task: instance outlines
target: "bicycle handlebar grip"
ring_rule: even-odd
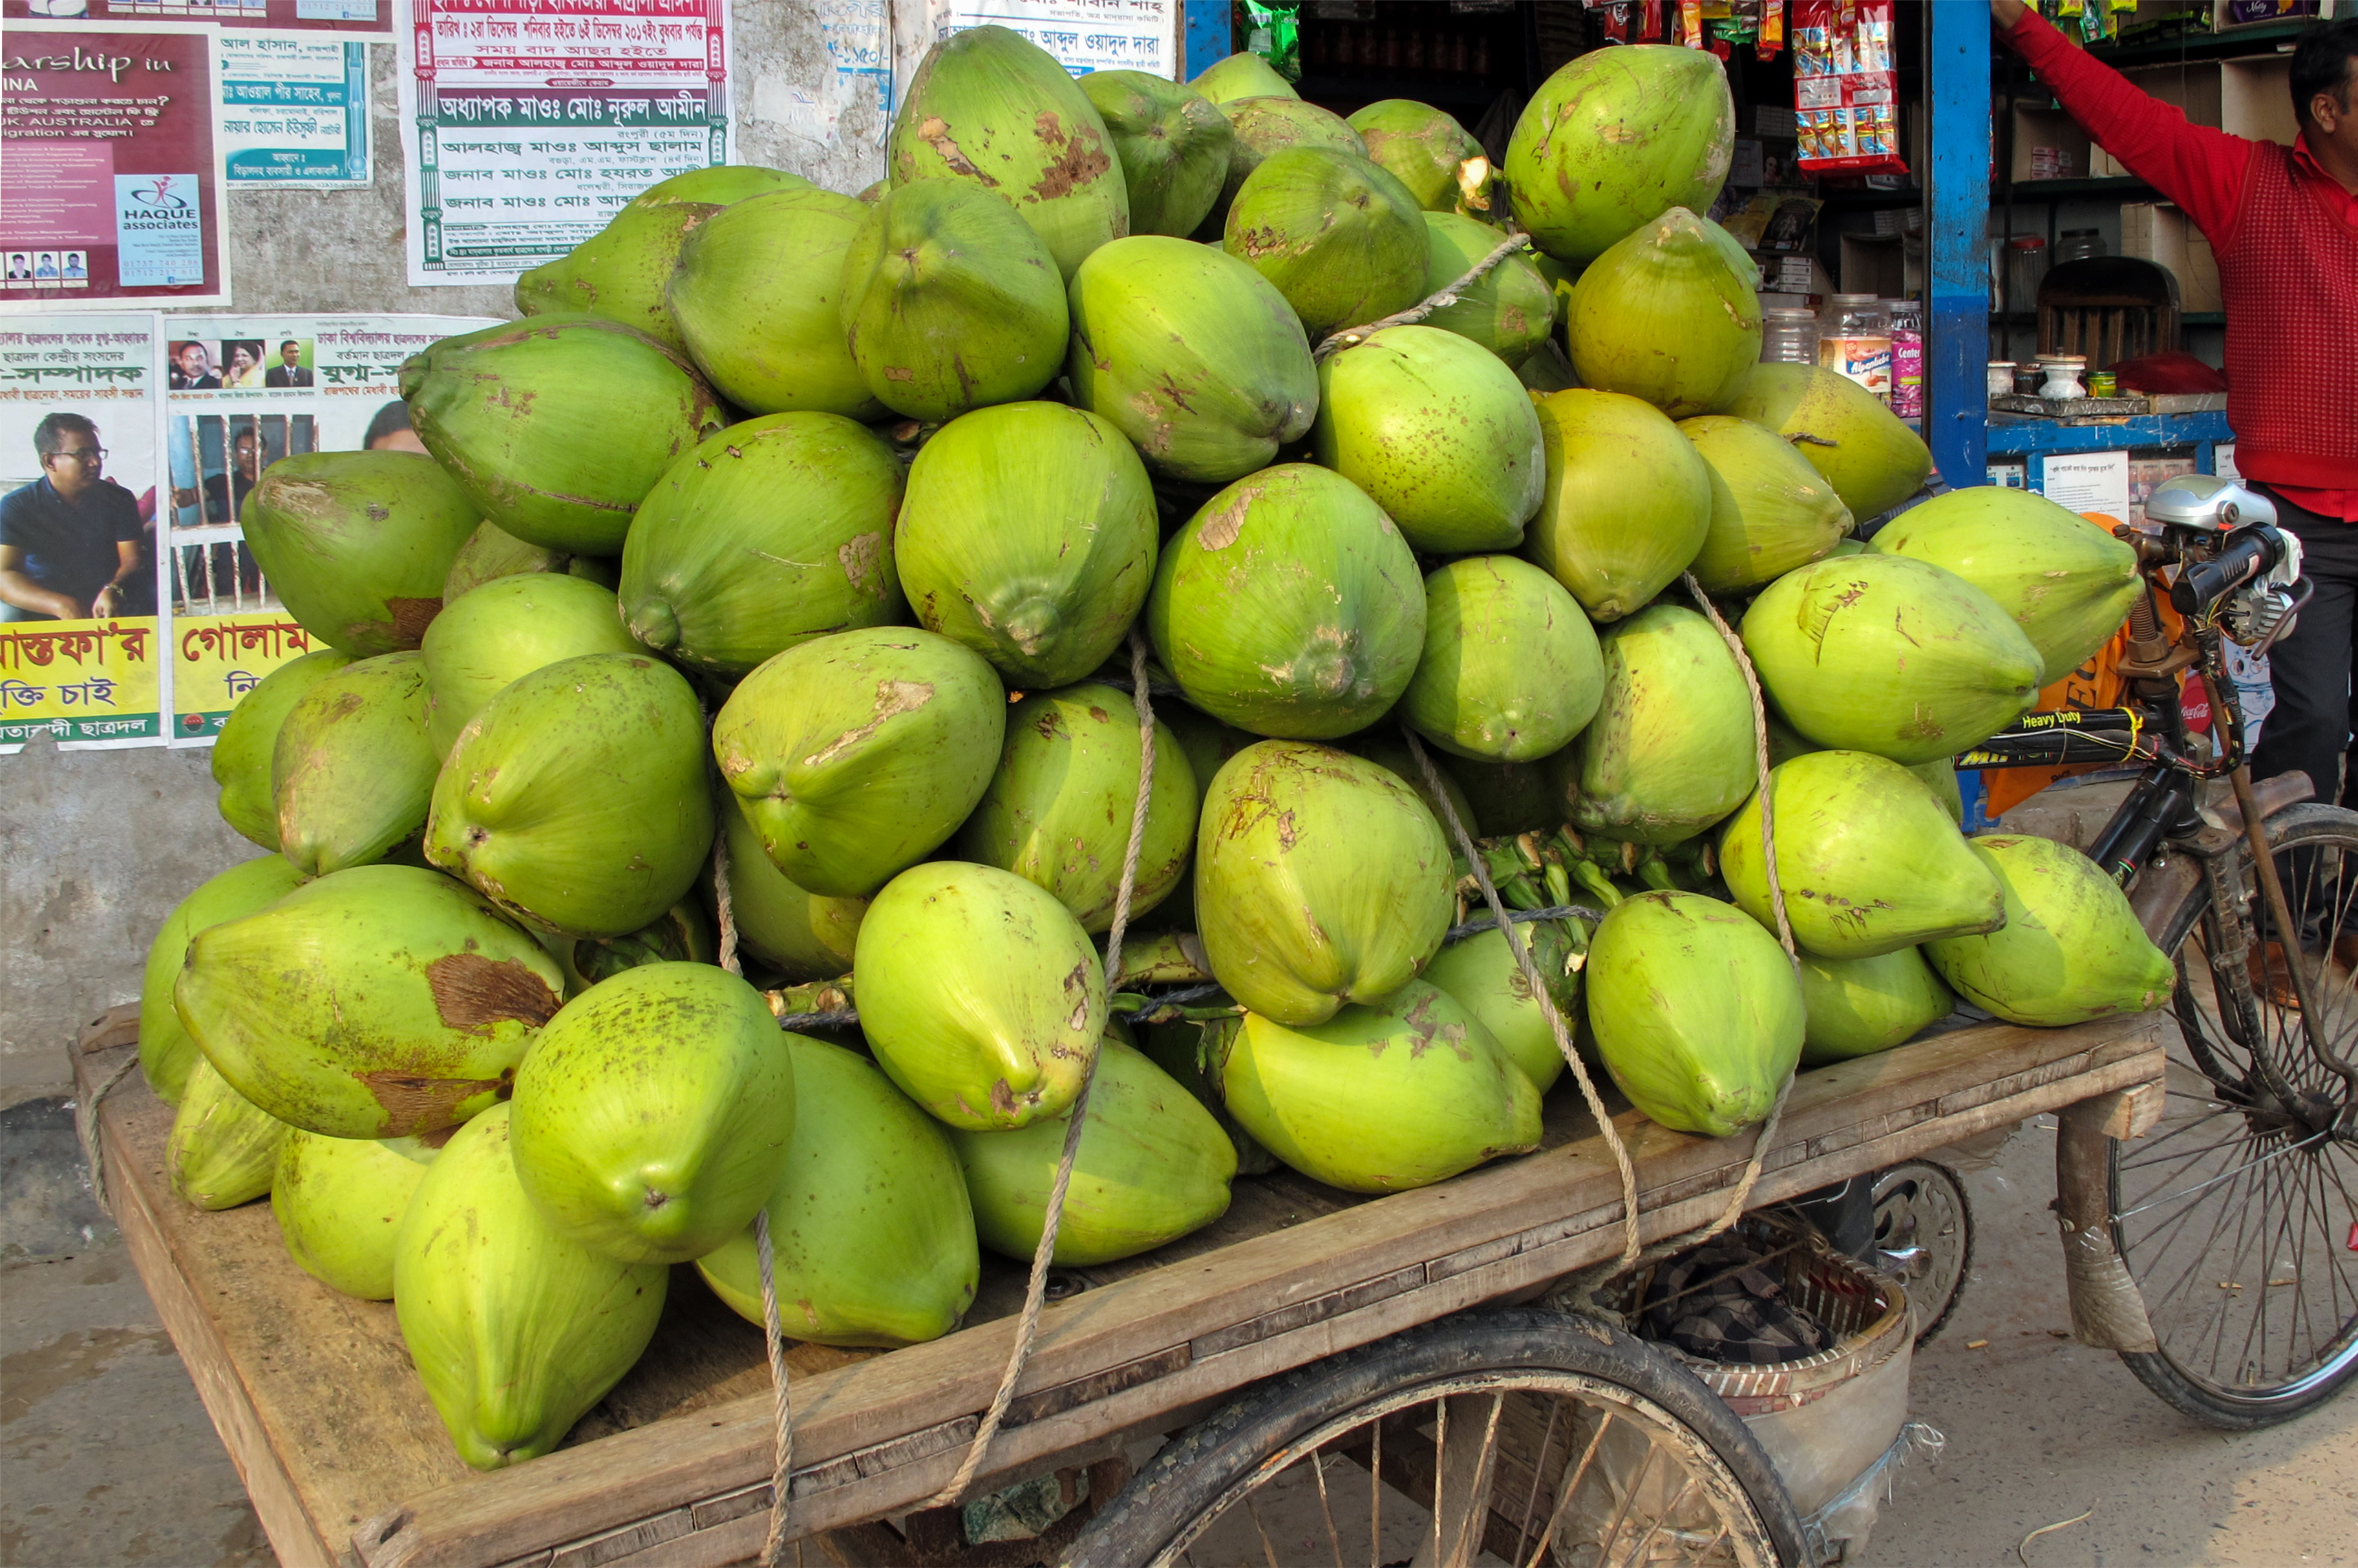
[[[2173,606],[2183,614],[2198,614],[2268,567],[2271,552],[2267,539],[2255,535],[2236,542],[2214,558],[2186,567],[2170,590]]]

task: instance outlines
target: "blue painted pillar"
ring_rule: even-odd
[[[1229,0],[1184,0],[1184,68],[1181,79],[1190,80],[1231,52],[1231,12]]]
[[[1987,213],[1992,135],[1991,17],[1985,0],[1933,0],[1927,5],[1929,41],[1926,79],[1929,96],[1931,166],[1924,173],[1929,196],[1925,437],[1940,471],[1952,487],[1985,483],[1986,366],[1988,353]]]

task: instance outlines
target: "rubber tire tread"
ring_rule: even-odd
[[[2223,1398],[2188,1378],[2161,1352],[2118,1351],[2119,1357],[2147,1390],[2180,1413],[2217,1431],[2257,1431],[2292,1420],[2340,1396],[2358,1377],[2358,1357],[2354,1357],[2340,1373],[2297,1400],[2264,1402]],[[2358,812],[2315,803],[2300,803],[2267,817],[2266,825],[2271,848],[2294,849],[2320,838],[2343,838],[2358,853]],[[2209,906],[2209,888],[2198,881],[2163,930],[2166,940],[2157,944],[2174,959]],[[2118,1206],[2117,1171],[2123,1145],[2112,1143],[2112,1206]]]
[[[1074,1542],[1060,1568],[1140,1568],[1265,1459],[1302,1433],[1403,1387],[1473,1373],[1524,1368],[1584,1374],[1640,1395],[1675,1419],[1733,1476],[1750,1500],[1780,1563],[1794,1568],[1810,1563],[1802,1522],[1767,1454],[1738,1416],[1691,1372],[1643,1342],[1592,1319],[1534,1308],[1475,1309],[1396,1334],[1253,1387],[1164,1447]]]

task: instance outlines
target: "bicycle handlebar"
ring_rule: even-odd
[[[2282,540],[2273,528],[2259,526],[2244,531],[2213,558],[2186,566],[2171,589],[2171,603],[2182,614],[2199,614],[2253,578],[2274,568],[2285,556]]]

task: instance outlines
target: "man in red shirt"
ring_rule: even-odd
[[[2290,86],[2299,134],[2291,148],[2189,124],[2181,111],[2150,97],[2074,46],[2019,0],[1991,0],[2002,36],[2102,147],[2185,211],[2209,240],[2217,260],[2227,317],[2225,364],[2238,470],[2276,503],[2281,525],[2299,537],[2316,595],[2270,657],[2277,700],[2253,762],[2255,777],[2306,771],[2320,800],[2358,806],[2358,757],[2353,757],[2348,784],[2340,777],[2353,730],[2353,616],[2358,616],[2358,16],[2316,26],[2301,33],[2291,60]]]

